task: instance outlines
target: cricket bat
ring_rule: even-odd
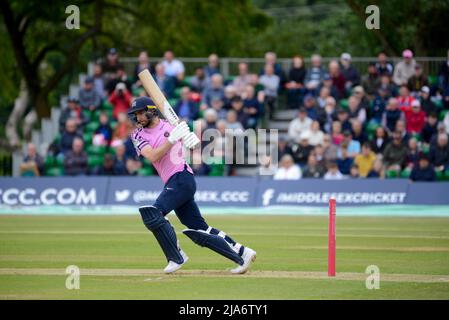
[[[176,126],[180,122],[179,118],[157,84],[149,71],[146,69],[137,74],[143,86],[154,102],[156,106],[161,113],[170,124]],[[193,141],[193,148],[198,145],[200,141],[196,135],[191,132],[189,136],[185,139],[182,140],[186,143],[186,139],[191,142]]]
[[[142,84],[146,91],[150,96],[158,109],[169,123],[176,126],[179,122],[179,118],[166,98],[158,86],[148,69],[146,69],[137,74]]]

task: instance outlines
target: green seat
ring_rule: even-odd
[[[373,135],[373,137],[376,130],[379,126],[379,124],[373,121],[370,121],[367,126],[366,130],[368,135]]]
[[[88,123],[85,128],[85,131],[88,133],[93,133],[99,126],[99,122],[94,121],[89,123]]]
[[[149,176],[153,175],[154,172],[152,168],[150,167],[144,167],[138,170],[138,175],[143,176]]]
[[[82,112],[85,117],[90,121],[92,118],[92,113],[91,111],[87,109],[83,109],[83,111]]]
[[[449,112],[449,110],[443,110],[440,112],[439,119],[441,121],[443,121],[447,112]]]
[[[181,93],[182,87],[179,87],[175,89],[174,92],[174,98],[179,99],[181,95]]]
[[[178,100],[179,99],[173,98],[168,100],[170,105],[173,107],[177,104]]]
[[[88,146],[92,144],[92,134],[90,133],[86,133],[83,135],[83,139],[86,147],[87,146]]]
[[[113,120],[114,121],[110,121],[110,125],[112,129],[116,129],[115,128],[117,124],[117,121]]]
[[[63,169],[58,167],[54,167],[52,168],[46,169],[45,174],[46,172],[46,176],[62,176],[63,174]]]
[[[444,173],[444,179],[445,181],[449,181],[449,169],[447,169]]]
[[[89,155],[88,158],[88,167],[90,168],[94,168],[102,165],[103,163],[103,157],[96,155]]]
[[[434,75],[429,75],[428,78],[428,82],[430,86],[433,86],[438,84],[438,77]]]
[[[405,169],[401,171],[400,177],[403,178],[409,178],[411,173],[411,169],[409,168],[405,168]]]
[[[53,141],[53,143],[57,144],[58,145],[60,144],[61,138],[61,134],[58,133],[55,137]]]
[[[399,174],[396,170],[387,170],[386,173],[386,177],[389,178],[396,178],[400,175]]]
[[[445,179],[445,172],[443,171],[435,171],[436,175],[437,181],[444,181]]]
[[[105,110],[113,110],[113,105],[106,99],[105,99],[102,104],[102,109]]]
[[[213,164],[210,164],[211,171],[209,172],[209,176],[224,176],[225,166],[223,159],[214,157],[211,157],[210,159],[212,163]]]
[[[152,167],[152,164],[148,159],[144,158],[142,162],[143,163],[143,167]]]
[[[45,169],[50,169],[55,166],[56,162],[56,158],[52,156],[47,156],[45,159]]]
[[[63,167],[64,163],[64,158],[62,157],[56,157],[55,166],[61,168]]]
[[[87,151],[88,155],[93,155],[102,156],[105,154],[106,150],[106,146],[89,145],[91,146],[87,147]]]
[[[183,81],[185,84],[185,86],[191,86],[191,82],[194,77],[195,76],[186,76]]]
[[[340,107],[346,110],[348,110],[349,106],[348,105],[348,99],[344,99],[340,100]]]

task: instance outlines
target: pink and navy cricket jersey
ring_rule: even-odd
[[[154,149],[165,143],[170,133],[175,128],[165,120],[161,119],[158,125],[153,128],[139,128],[134,130],[131,135],[132,140],[137,153],[140,157],[142,148],[148,145]],[[159,160],[152,163],[164,183],[167,183],[171,176],[178,172],[183,171],[186,165],[188,171],[193,174],[192,170],[185,160],[181,141],[179,141]]]

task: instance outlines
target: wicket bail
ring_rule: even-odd
[[[333,197],[329,201],[329,218],[328,241],[328,277],[332,277],[336,275],[336,201]]]

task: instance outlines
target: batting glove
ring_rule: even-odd
[[[181,122],[171,131],[169,136],[167,140],[172,144],[176,143],[179,140],[185,137],[189,134],[190,131],[188,126],[184,121],[182,122]]]
[[[200,142],[199,138],[197,137],[195,133],[191,132],[188,135],[183,138],[183,143],[186,148],[190,149],[194,149]]]

